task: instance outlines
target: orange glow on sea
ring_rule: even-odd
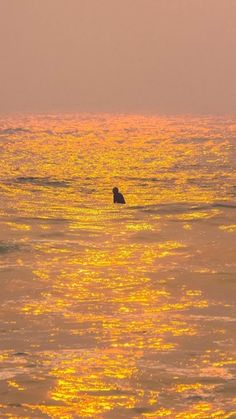
[[[1,208],[0,271],[1,288],[0,395],[0,417],[23,418],[127,418],[228,419],[236,416],[235,297],[235,271],[236,197],[235,144],[236,120],[232,118],[163,117],[98,115],[19,115],[0,119],[0,136],[2,157],[1,172]],[[111,189],[117,185],[126,198],[127,206],[113,205]]]

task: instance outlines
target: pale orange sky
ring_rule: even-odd
[[[0,0],[0,109],[1,113],[28,111],[33,112],[62,111],[184,113],[236,113],[236,0]]]

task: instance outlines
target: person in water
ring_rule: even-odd
[[[113,202],[116,203],[122,204],[126,204],[125,200],[122,194],[123,193],[120,193],[117,187],[114,187],[113,190]]]

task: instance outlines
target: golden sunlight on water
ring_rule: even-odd
[[[23,418],[131,418],[224,419],[236,417],[235,296],[235,261],[236,205],[235,144],[236,120],[228,118],[164,118],[137,116],[40,115],[0,119],[1,163],[1,201],[0,278],[1,282],[0,399],[0,417]],[[111,189],[118,185],[127,200],[127,206],[113,205]]]

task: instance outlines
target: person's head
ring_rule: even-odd
[[[119,191],[117,187],[114,187],[112,191],[113,191],[113,194],[117,194]]]

